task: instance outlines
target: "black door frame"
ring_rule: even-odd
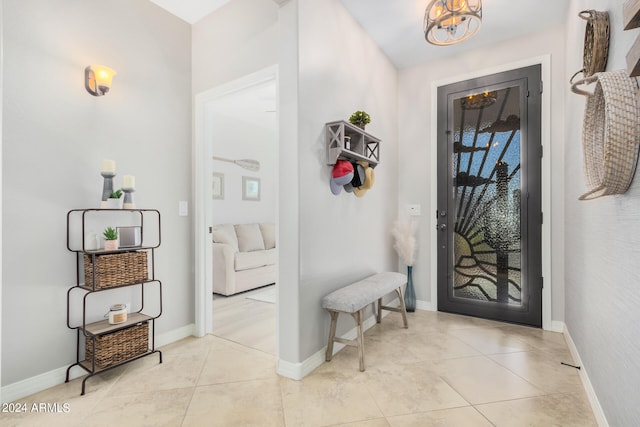
[[[447,189],[452,187],[452,175],[450,161],[442,162],[443,158],[450,159],[453,152],[450,133],[447,132],[447,116],[452,113],[452,108],[447,101],[453,97],[459,97],[480,92],[489,87],[494,90],[502,87],[520,85],[523,94],[529,95],[521,104],[522,115],[526,113],[528,126],[521,129],[521,138],[526,142],[521,148],[522,162],[530,164],[525,175],[523,172],[522,226],[532,225],[531,230],[523,229],[522,246],[529,248],[523,251],[523,267],[528,273],[525,281],[533,307],[524,306],[520,309],[501,307],[495,304],[488,310],[487,303],[483,304],[452,298],[449,283],[453,263],[444,257],[452,256],[453,232],[438,232],[436,252],[437,266],[437,304],[440,311],[459,311],[462,307],[462,314],[466,314],[512,322],[542,326],[543,311],[542,284],[542,162],[541,158],[542,152],[542,64],[530,66],[493,74],[438,87],[437,106],[437,135],[438,181],[447,180],[445,191],[441,190],[438,183],[437,200],[438,212],[446,211],[451,197]],[[437,226],[444,226],[453,231],[454,214],[438,218]],[[446,269],[442,267],[443,263],[447,265]]]

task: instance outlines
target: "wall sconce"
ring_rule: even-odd
[[[101,96],[106,94],[110,90],[112,79],[116,74],[115,70],[102,65],[90,65],[85,68],[85,88],[92,96]]]

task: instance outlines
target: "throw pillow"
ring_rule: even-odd
[[[244,252],[260,250],[264,250],[265,248],[263,239],[258,224],[238,224],[234,226],[238,240],[238,245],[240,252]]]
[[[265,249],[270,249],[275,248],[276,243],[275,230],[275,224],[271,223],[260,223],[259,225],[262,236],[264,241],[264,245]]]
[[[223,243],[228,244],[232,246],[236,252],[239,250],[238,240],[237,240],[234,228],[231,224],[222,224],[213,226],[212,231],[212,236],[213,242],[218,243]]]

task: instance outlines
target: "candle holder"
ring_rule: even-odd
[[[136,208],[135,203],[133,199],[133,195],[132,193],[136,190],[133,188],[122,188],[122,189],[124,193],[124,199],[123,208],[126,209],[134,209]]]
[[[106,171],[102,171],[101,174],[104,178],[102,197],[101,208],[107,208],[107,200],[113,191],[113,179],[116,175],[115,172]]]

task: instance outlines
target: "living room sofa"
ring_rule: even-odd
[[[254,223],[252,224],[223,224],[215,225],[212,230],[213,248],[213,293],[227,296],[275,283],[277,275],[277,251],[275,245],[275,223]]]

